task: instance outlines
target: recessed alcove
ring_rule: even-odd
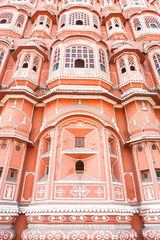
[[[50,151],[51,141],[51,137],[48,135],[43,139],[42,144],[42,148],[41,155],[40,159],[41,157],[39,168],[39,178],[38,176],[39,182],[44,182],[48,181],[49,168],[50,156]]]

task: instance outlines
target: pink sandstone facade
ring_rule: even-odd
[[[0,7],[0,239],[33,240],[121,240],[148,239],[156,240],[160,239],[160,0],[27,0],[0,0]]]

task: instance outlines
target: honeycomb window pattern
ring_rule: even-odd
[[[99,51],[99,55],[100,69],[104,72],[106,72],[105,65],[105,55],[103,50],[101,48]]]
[[[52,70],[54,71],[59,69],[60,53],[60,50],[61,49],[57,48],[54,53],[54,57]]]
[[[156,53],[158,54],[154,54],[153,57],[154,64],[159,76],[160,76],[160,54]]]
[[[4,50],[2,49],[0,49],[0,68],[1,66],[3,61],[4,55]]]
[[[25,20],[25,18],[23,14],[19,14],[16,21],[16,26],[20,28],[22,28],[23,24]]]
[[[136,18],[133,20],[133,24],[136,31],[140,31],[142,28],[142,26],[139,19],[137,18]]]
[[[90,25],[90,22],[89,15],[85,13],[72,13],[69,18],[69,24],[72,25],[80,25],[78,24],[77,23],[78,19],[79,20],[83,22],[82,26],[83,25]]]
[[[11,23],[13,18],[13,14],[9,12],[4,12],[0,14],[0,24],[6,24],[4,23],[8,24]]]
[[[146,28],[160,28],[160,21],[157,21],[159,20],[155,17],[148,16],[144,18],[146,26],[148,27]]]
[[[91,48],[84,46],[72,46],[66,50],[65,59],[65,68],[72,68],[76,67],[75,61],[78,60],[78,59],[83,61],[84,63],[84,68],[94,68],[94,57],[93,50]]]

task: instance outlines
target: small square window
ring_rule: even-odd
[[[143,179],[148,179],[149,178],[148,173],[149,172],[144,172],[143,175]]]
[[[82,148],[84,148],[84,137],[76,137],[75,140],[75,147]]]
[[[15,150],[18,151],[20,151],[20,147],[21,146],[17,145]]]
[[[160,170],[156,171],[156,176],[159,177],[160,177]]]
[[[1,149],[6,149],[6,145],[7,146],[4,142],[1,146]]]
[[[10,178],[14,178],[15,177],[15,173],[16,172],[12,171],[10,173]]]

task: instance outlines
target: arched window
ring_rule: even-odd
[[[151,148],[153,149],[151,150],[157,150],[157,147],[154,143]]]
[[[122,74],[126,72],[126,68],[124,59],[122,57],[119,62],[119,66]]]
[[[138,146],[138,152],[142,152],[143,150],[142,146]]]
[[[28,68],[28,63],[24,63],[22,66],[22,68]]]
[[[22,28],[25,18],[23,14],[19,14],[16,21],[16,26],[20,28]]]
[[[160,54],[157,53],[153,55],[153,58],[154,64],[159,76],[160,76]]]
[[[83,59],[76,59],[75,62],[75,68],[84,68],[85,67],[85,63]]]
[[[48,18],[47,17],[46,26],[48,28],[50,28],[51,22],[52,21]]]
[[[133,57],[129,56],[128,59],[128,61],[130,68],[131,71],[136,71],[134,59]]]
[[[61,16],[61,20],[60,23],[61,25],[60,24],[61,28],[65,26],[66,20],[66,15],[62,15],[64,16]]]
[[[76,23],[76,25],[83,25],[83,21],[81,20],[77,20]]]
[[[160,23],[156,17],[154,17],[148,16],[144,18],[146,26],[148,27],[146,28],[160,28]]]
[[[0,49],[0,67],[1,67],[4,56],[4,52],[5,53],[3,49],[1,47]]]
[[[7,145],[8,144],[4,143],[1,145],[1,149],[6,149]]]
[[[72,13],[69,18],[69,24],[72,25],[90,25],[90,22],[89,15],[85,13]],[[78,22],[79,24],[76,23]]]
[[[117,18],[115,18],[114,21],[115,27],[119,27],[119,22]]]
[[[96,16],[93,16],[93,25],[97,30],[98,28],[98,20]]]
[[[39,23],[39,25],[43,25],[44,23],[44,16],[40,16]]]
[[[39,63],[39,59],[36,55],[36,58],[35,56],[33,62],[33,66],[32,70],[35,72],[37,72],[37,70]]]
[[[133,24],[136,31],[140,31],[142,28],[142,26],[139,19],[137,18],[136,18],[133,20]]]
[[[22,65],[22,68],[28,68],[28,65],[30,61],[31,55],[30,54],[26,54],[24,57]]]
[[[83,173],[84,171],[84,165],[83,161],[79,160],[78,160],[75,165],[75,169],[76,173]]]
[[[5,13],[1,13],[0,16],[0,24],[4,24],[7,23],[7,24],[12,22],[13,16],[13,14],[8,12],[3,12]]]
[[[104,72],[106,72],[105,65],[105,55],[103,50],[101,48],[99,51],[99,55],[100,69]]]
[[[65,61],[65,67],[68,68],[72,68],[77,67],[79,66],[80,68],[84,66],[84,68],[94,68],[94,59],[93,50],[91,48],[84,46],[80,46],[79,45],[70,47],[66,50]]]
[[[108,28],[110,31],[113,27],[112,28],[112,23],[110,19],[108,22]]]
[[[156,24],[152,23],[150,25],[151,28],[158,28]]]
[[[15,151],[20,151],[20,149],[21,149],[19,145],[17,145],[15,149]]]
[[[60,50],[61,49],[57,48],[54,53],[53,67],[53,71],[60,69],[59,68],[60,54]]]

